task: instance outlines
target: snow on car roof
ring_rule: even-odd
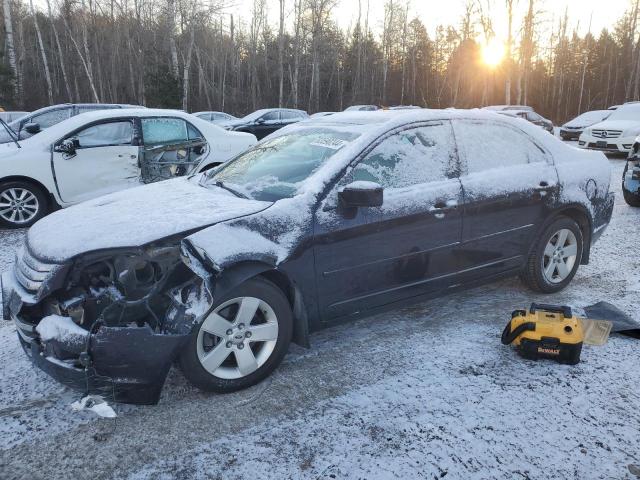
[[[206,128],[210,125],[216,128],[220,128],[193,115],[179,110],[156,109],[141,108],[115,109],[108,109],[91,111],[74,116],[56,124],[44,130],[41,133],[20,142],[39,143],[49,144],[64,136],[70,132],[88,123],[112,118],[127,117],[152,117],[156,116],[175,117],[182,118],[197,125],[198,128]]]
[[[513,127],[523,132],[553,156],[556,162],[588,156],[603,156],[600,152],[580,150],[566,144],[525,119],[502,114],[492,110],[470,109],[423,109],[419,110],[389,110],[342,112],[326,117],[308,119],[285,127],[268,136],[267,139],[275,138],[311,128],[324,127],[357,132],[361,135],[331,158],[330,162],[317,172],[302,186],[302,191],[311,192],[321,188],[323,181],[332,176],[380,136],[392,130],[413,123],[443,120],[463,119],[481,122],[491,122]],[[478,145],[478,149],[482,149],[482,145]]]

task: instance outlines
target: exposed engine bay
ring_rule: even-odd
[[[191,175],[194,171],[209,148],[207,142],[200,138],[197,139],[151,146],[142,149],[140,159],[141,179],[143,183],[151,183],[176,177]]]
[[[140,253],[125,252],[118,254],[111,253],[103,258],[87,258],[74,264],[68,275],[64,287],[33,307],[24,306],[21,313],[26,317],[39,318],[52,314],[70,317],[78,325],[92,332],[98,324],[110,327],[143,326],[147,325],[156,333],[187,333],[196,315],[203,313],[211,298],[202,279],[189,270],[181,260],[178,246],[151,248]]]
[[[16,317],[20,340],[25,350],[39,367],[63,383],[73,388],[99,394],[116,401],[150,404],[157,403],[166,374],[187,340],[194,324],[204,316],[212,304],[212,297],[207,282],[190,270],[181,258],[180,247],[176,245],[157,246],[139,250],[99,252],[77,259],[65,273],[63,282],[43,299],[35,304],[23,303]],[[42,324],[56,333],[43,335]]]

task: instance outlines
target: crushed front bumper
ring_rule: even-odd
[[[42,342],[33,325],[22,321],[12,314],[20,342],[25,352],[36,366],[61,383],[85,394],[99,394],[109,401],[137,404],[157,404],[167,373],[187,339],[187,335],[156,334],[148,327],[99,327],[95,333],[88,333],[86,342],[79,343],[67,343],[54,340]]]

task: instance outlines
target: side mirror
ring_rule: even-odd
[[[344,187],[338,194],[339,204],[344,207],[380,207],[383,203],[383,187],[378,184],[378,183],[366,181],[355,181]]]
[[[29,123],[25,124],[24,129],[28,134],[34,135],[40,132],[41,130],[40,125],[37,123]]]
[[[64,153],[70,155],[75,155],[77,150],[80,146],[80,141],[76,138],[67,139],[63,140],[60,144],[56,146],[55,151]]]
[[[261,117],[262,118],[258,118],[255,122],[256,124],[260,125],[265,123],[265,119]]]

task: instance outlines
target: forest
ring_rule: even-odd
[[[338,0],[253,0],[246,11],[226,0],[22,0],[0,0],[3,30],[0,40],[0,107],[31,110],[50,104],[69,102],[115,102],[192,111],[221,110],[240,115],[259,108],[279,106],[300,108],[312,112],[341,110],[352,104],[417,105],[432,108],[470,108],[493,104],[526,104],[558,123],[582,112],[640,99],[640,44],[638,22],[640,0],[631,0],[616,22],[601,31],[582,34],[570,24],[571,10],[551,22],[543,21],[544,3],[540,0],[461,0],[461,16],[455,25],[440,25],[430,34],[422,19],[413,14],[409,0],[384,0],[384,18],[371,19],[369,0],[349,0],[357,3],[357,18],[345,29],[335,19]],[[495,37],[492,11],[505,11],[509,24],[505,59],[495,66],[482,61],[482,47]]]

